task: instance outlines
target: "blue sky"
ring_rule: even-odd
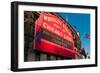
[[[83,48],[87,51],[85,52],[90,52],[90,39],[88,39],[84,36],[87,34],[91,35],[90,34],[90,14],[76,13],[60,13],[58,14],[64,18],[64,19],[68,21],[73,28],[80,33],[80,37],[82,45],[82,49]]]

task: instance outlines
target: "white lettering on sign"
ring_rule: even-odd
[[[43,28],[61,37],[69,41],[73,42],[72,36],[71,32],[67,26],[62,20],[61,22],[61,19],[53,15],[48,14],[44,13],[41,14],[41,19],[43,20],[42,25],[41,24],[42,28]]]

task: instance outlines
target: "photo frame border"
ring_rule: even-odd
[[[97,52],[97,45],[98,47],[97,39],[98,41],[97,34],[97,15],[98,17],[97,12],[97,6],[91,6],[79,5],[75,5],[63,4],[59,4],[47,3],[43,3],[29,2],[23,2],[13,1],[15,2],[11,2],[11,71],[26,71],[39,70],[43,70],[58,69],[72,68],[76,68],[89,67],[96,67],[97,65],[97,59],[98,61],[97,56],[98,53]],[[49,6],[56,7],[54,6],[58,7],[62,7],[77,8],[81,8],[90,9],[94,9],[95,11],[95,38],[96,36],[95,40],[96,38],[95,43],[95,64],[81,65],[67,66],[59,66],[55,67],[57,66],[47,67],[33,68],[23,68],[19,69],[18,66],[18,6],[20,5],[29,5],[44,6]]]

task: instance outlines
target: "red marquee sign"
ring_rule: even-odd
[[[73,49],[74,47],[73,38],[70,30],[67,26],[67,24],[62,21],[60,17],[59,19],[59,17],[49,13],[42,12],[41,14],[40,12],[40,16],[36,22],[35,29],[35,38],[37,38],[35,41],[35,47],[37,50],[45,52],[50,53],[57,55],[68,57],[73,58],[75,58],[75,53]],[[59,45],[55,43],[49,41],[42,38],[41,39],[42,32],[41,34],[41,29],[43,29],[49,31],[49,32],[62,38],[65,40],[70,42],[71,44],[72,42],[72,48],[70,49],[67,48]],[[67,44],[66,42],[65,44]]]

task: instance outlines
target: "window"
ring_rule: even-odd
[[[51,55],[47,54],[47,60],[50,60],[50,56]]]
[[[35,56],[35,61],[40,61],[40,52],[36,51]]]
[[[41,53],[40,56],[40,60],[43,61],[47,60],[47,55],[43,53]]]

